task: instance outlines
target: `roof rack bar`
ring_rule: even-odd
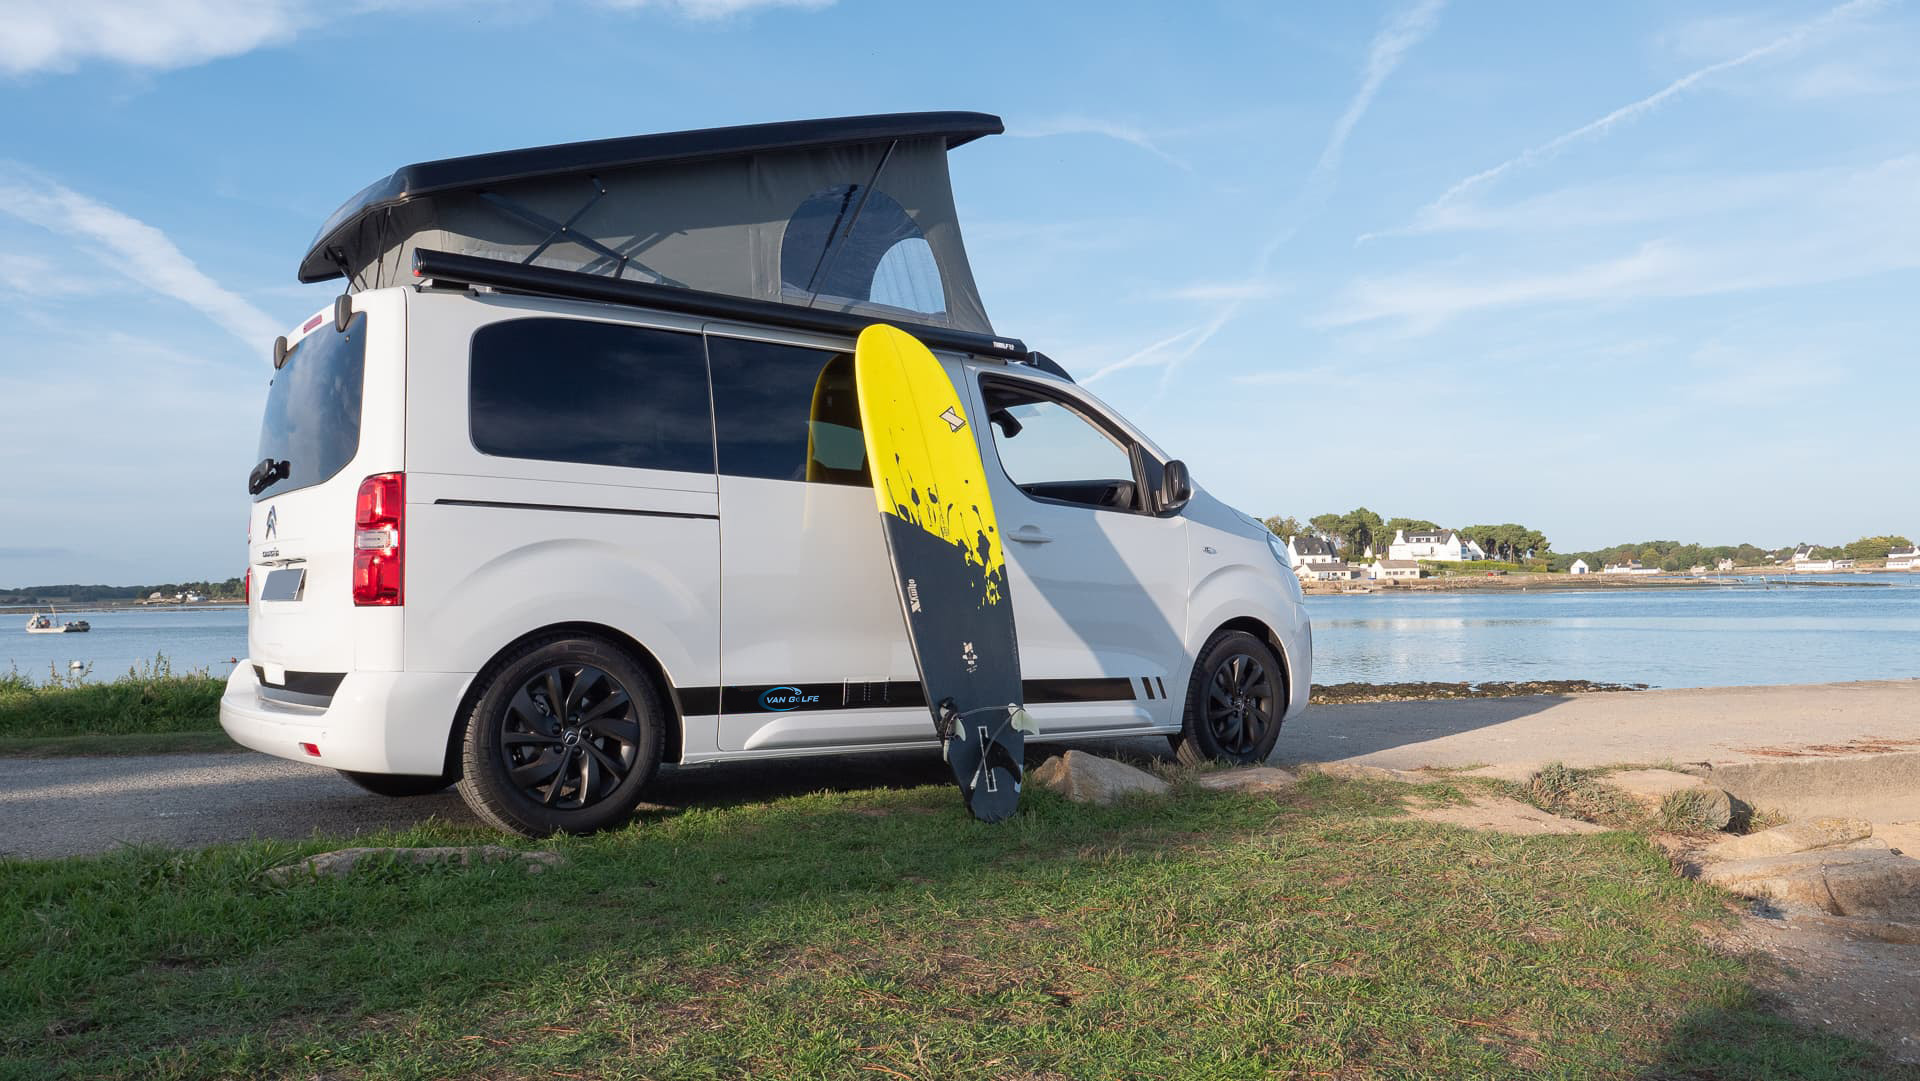
[[[416,248],[412,269],[417,278],[469,285],[479,285],[518,293],[660,309],[711,318],[740,321],[852,337],[883,319],[847,312],[803,308],[793,305],[547,267]],[[901,326],[929,347],[1023,363],[1034,363],[1032,352],[1020,341],[907,322]]]

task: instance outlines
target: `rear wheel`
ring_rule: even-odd
[[[1189,681],[1182,732],[1172,740],[1177,758],[1186,765],[1212,761],[1250,765],[1266,760],[1277,742],[1286,705],[1285,673],[1275,652],[1264,640],[1242,631],[1227,630],[1215,634],[1201,650]]]
[[[590,833],[625,823],[657,768],[662,753],[664,708],[648,673],[627,651],[595,637],[567,636],[537,640],[515,650],[483,674],[483,688],[467,721],[462,750],[461,795],[478,817],[503,830],[535,838],[560,833]]]
[[[402,775],[368,773],[340,770],[341,776],[365,791],[379,796],[399,798],[427,795],[442,791],[456,782],[453,776]]]

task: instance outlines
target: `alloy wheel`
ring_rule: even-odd
[[[602,669],[588,665],[552,665],[531,675],[512,696],[503,715],[500,751],[513,785],[534,803],[558,810],[576,810],[594,805],[617,789],[638,763],[641,729],[633,696],[620,681]]]
[[[1257,749],[1274,715],[1274,684],[1263,661],[1246,653],[1235,653],[1222,660],[1215,668],[1208,682],[1205,715],[1211,733],[1220,750],[1232,755],[1245,755]]]

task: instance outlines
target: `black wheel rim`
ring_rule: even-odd
[[[536,804],[558,810],[579,810],[606,799],[628,778],[638,761],[641,728],[632,694],[619,680],[603,670],[587,665],[554,665],[535,673],[523,683],[507,704],[502,723],[500,750],[511,783]]]
[[[1274,713],[1274,683],[1265,664],[1257,657],[1237,652],[1216,665],[1208,681],[1205,713],[1210,732],[1221,751],[1236,756],[1250,754],[1256,750],[1267,731]]]

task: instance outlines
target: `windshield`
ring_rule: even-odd
[[[256,462],[273,464],[259,475],[267,482],[254,493],[256,501],[321,483],[336,475],[355,455],[359,446],[367,316],[358,313],[343,334],[329,323],[295,345],[270,385]]]

